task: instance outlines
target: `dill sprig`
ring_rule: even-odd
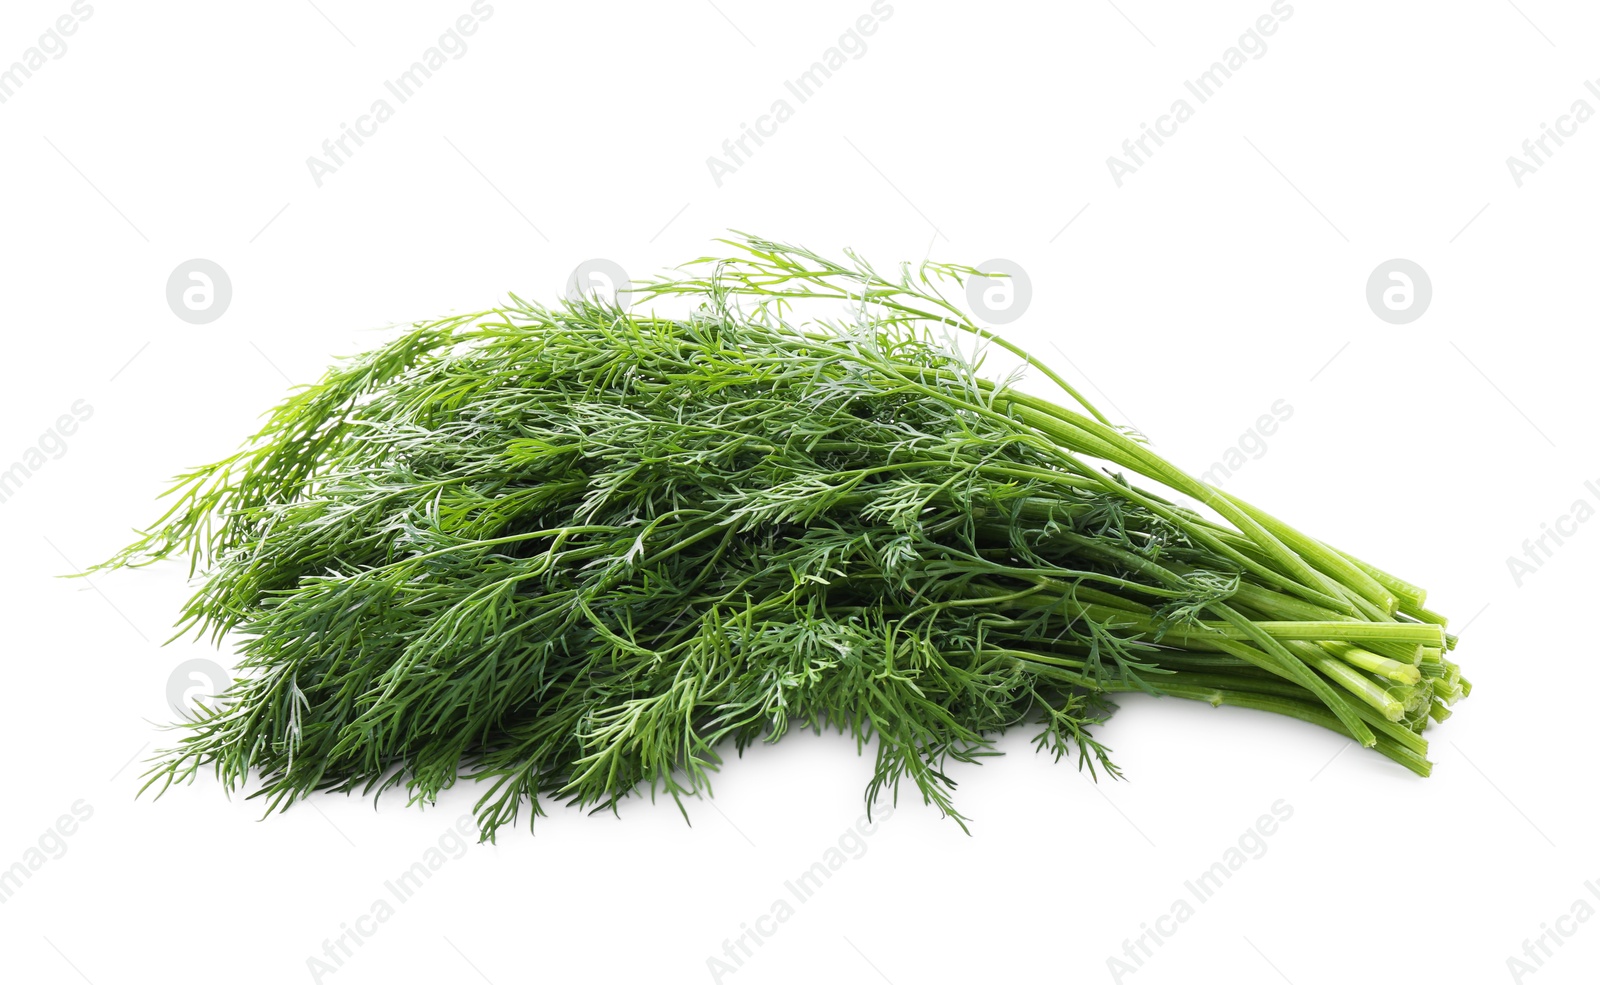
[[[650,306],[688,303],[670,318],[588,298],[548,307],[526,301],[421,325],[290,395],[235,455],[178,477],[163,517],[102,568],[187,556],[198,586],[180,614],[179,631],[237,642],[239,678],[158,756],[147,783],[160,791],[209,767],[229,790],[253,783],[271,811],[318,791],[405,791],[424,804],[464,777],[482,784],[476,810],[485,839],[549,800],[607,810],[641,789],[681,799],[704,792],[725,751],[778,740],[791,728],[843,730],[877,755],[867,806],[905,784],[957,821],[949,765],[991,754],[999,732],[1030,722],[1041,750],[1119,776],[1091,729],[1112,712],[1115,693],[1138,691],[1279,712],[1340,731],[1425,776],[1424,727],[1470,687],[1443,653],[1455,644],[1415,587],[1332,548],[1166,462],[1033,357],[976,324],[942,292],[977,271],[931,261],[882,274],[852,253],[842,260],[744,235],[729,252],[639,287]],[[955,344],[964,334],[1010,353],[1063,388],[1070,407],[1024,394]]]

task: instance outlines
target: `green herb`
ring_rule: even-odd
[[[677,799],[703,791],[722,754],[799,728],[844,730],[877,755],[867,803],[905,783],[957,820],[948,765],[986,755],[1006,727],[1033,722],[1040,749],[1119,774],[1091,732],[1121,692],[1137,691],[1277,712],[1334,729],[1426,776],[1424,728],[1470,687],[1444,653],[1455,644],[1419,590],[1191,477],[1105,417],[1044,365],[973,323],[942,291],[977,271],[933,262],[881,274],[851,253],[841,262],[782,244],[744,237],[731,257],[696,260],[682,277],[645,284],[647,315],[591,299],[550,308],[527,302],[425,324],[291,395],[234,456],[180,477],[162,520],[105,566],[137,565],[185,554],[200,581],[179,630],[238,640],[240,678],[159,757],[148,781],[162,790],[210,766],[230,790],[256,778],[270,810],[320,790],[376,792],[402,785],[413,802],[429,802],[463,776],[483,784],[477,812],[485,838],[550,799],[606,810],[642,787]],[[1017,356],[1067,392],[1062,406],[985,377],[957,343],[963,332]]]

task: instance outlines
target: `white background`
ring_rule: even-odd
[[[134,799],[174,668],[190,657],[230,658],[199,642],[161,645],[186,590],[181,565],[74,581],[56,578],[108,555],[148,520],[169,475],[228,453],[290,385],[379,340],[384,325],[494,304],[508,292],[554,299],[577,263],[606,256],[638,277],[705,253],[729,227],[880,259],[1014,260],[1030,273],[1034,301],[1009,336],[1043,354],[1176,461],[1202,472],[1280,398],[1294,414],[1226,486],[1323,538],[1423,584],[1465,634],[1457,656],[1478,689],[1432,737],[1435,776],[1424,781],[1322,729],[1251,712],[1134,698],[1101,733],[1130,779],[1099,785],[1032,752],[1026,730],[1005,737],[1003,757],[955,772],[973,833],[905,801],[849,863],[725,982],[1113,981],[1107,963],[1278,800],[1293,817],[1126,982],[1514,981],[1506,960],[1572,908],[1600,869],[1593,843],[1593,606],[1600,523],[1586,524],[1518,587],[1505,560],[1595,491],[1594,301],[1600,120],[1587,123],[1518,188],[1505,160],[1566,110],[1600,74],[1600,10],[1555,0],[1301,3],[1253,58],[1119,189],[1105,164],[1270,8],[1269,0],[955,4],[898,0],[865,47],[718,188],[705,162],[869,10],[869,0],[518,5],[498,0],[463,56],[448,63],[319,188],[305,164],[463,13],[469,0],[264,5],[96,3],[66,47],[1,104],[0,285],[5,300],[0,469],[19,459],[80,399],[94,414],[0,509],[0,589],[6,627],[0,868],[19,860],[77,800],[94,813],[0,910],[0,966],[13,982],[309,981],[308,964],[471,806],[462,788],[428,811],[330,796],[270,818],[204,779],[158,800]],[[448,863],[324,981],[714,981],[707,964],[857,820],[871,764],[840,737],[799,735],[730,763],[687,827],[670,803],[629,802],[620,819],[565,810]],[[1380,322],[1363,298],[1368,273],[1392,256],[1416,260],[1432,275],[1432,308],[1409,326]],[[165,304],[167,275],[193,257],[213,259],[232,275],[232,307],[212,325],[186,325]],[[0,67],[23,55],[70,2],[8,0],[0,14]],[[1600,919],[1580,924],[1530,981],[1591,982],[1600,960]]]

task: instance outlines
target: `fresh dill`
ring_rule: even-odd
[[[877,756],[867,803],[907,785],[956,820],[949,765],[989,754],[1003,729],[1030,726],[1042,751],[1119,775],[1093,732],[1121,692],[1137,691],[1273,711],[1332,728],[1426,776],[1424,727],[1471,687],[1444,653],[1455,644],[1418,589],[1190,476],[1112,423],[1051,369],[973,322],[943,291],[976,270],[930,262],[881,273],[852,253],[840,260],[746,235],[673,276],[636,287],[645,301],[628,310],[592,298],[551,307],[525,302],[424,324],[292,393],[234,455],[179,477],[166,515],[102,568],[187,556],[198,587],[182,610],[179,629],[237,645],[239,676],[225,696],[180,729],[148,777],[160,791],[209,767],[229,790],[251,783],[272,810],[318,791],[405,791],[425,804],[462,778],[481,784],[476,810],[484,838],[552,800],[606,810],[640,789],[681,798],[703,792],[724,751],[777,740],[792,728],[844,730]],[[987,377],[955,341],[965,334],[1014,355],[1065,391],[1059,405]]]

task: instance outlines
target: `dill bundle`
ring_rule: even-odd
[[[1277,712],[1336,730],[1426,776],[1424,727],[1470,687],[1444,653],[1455,644],[1419,590],[1191,477],[1112,424],[1048,368],[974,324],[940,289],[978,272],[930,262],[883,275],[851,253],[841,262],[790,246],[744,237],[731,257],[696,260],[681,277],[644,284],[633,310],[592,298],[551,307],[526,302],[422,325],[291,395],[234,456],[179,477],[169,512],[104,568],[188,555],[199,586],[182,611],[179,631],[237,640],[239,679],[191,720],[149,774],[159,791],[210,766],[230,791],[255,777],[270,810],[320,790],[376,792],[400,785],[425,803],[463,777],[483,784],[476,809],[484,838],[550,799],[606,810],[641,788],[681,798],[704,791],[722,750],[778,739],[790,728],[839,728],[877,751],[867,803],[905,783],[957,820],[948,763],[974,761],[1006,727],[1029,724],[1042,750],[1118,775],[1092,734],[1120,692],[1138,691]],[[1065,407],[986,378],[953,339],[972,336],[1013,353],[1066,390]],[[676,304],[678,317],[639,313]]]

